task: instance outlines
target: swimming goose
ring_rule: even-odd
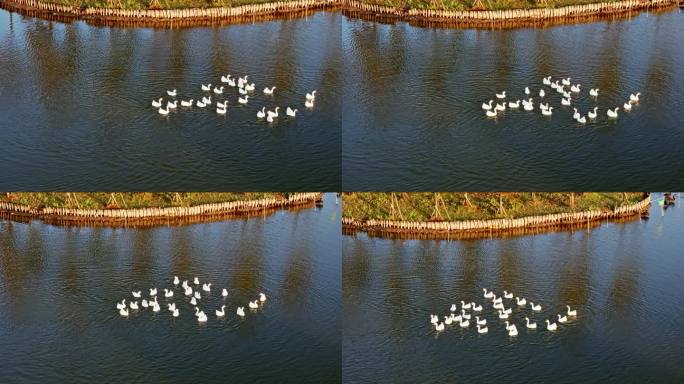
[[[508,293],[505,289],[504,291],[504,298],[508,299],[512,299],[514,297],[513,293]]]
[[[163,289],[165,290],[165,297],[168,298],[173,297],[174,293],[172,290]]]
[[[551,322],[547,319],[546,321],[547,325],[547,330],[551,331],[555,331],[557,328],[557,324],[555,323],[549,323]]]
[[[518,306],[525,306],[527,302],[525,298],[522,298],[516,297],[516,302]]]
[[[439,324],[435,324],[435,330],[439,332],[444,330],[445,326],[444,323],[437,323]]]
[[[267,111],[267,115],[271,117],[278,117],[279,113],[278,114],[279,107],[276,107],[274,111]]]
[[[206,314],[202,311],[200,311],[197,315],[198,322],[202,323],[207,321],[208,320]]]
[[[258,308],[258,304],[256,300],[254,302],[250,301],[248,305],[250,309],[256,309]]]
[[[216,113],[221,115],[225,115],[227,113],[227,109],[226,108],[222,108],[218,107],[216,109]]]
[[[167,102],[167,110],[169,109],[173,109],[177,108],[177,104],[178,102],[177,100],[173,102]]]
[[[150,296],[156,296],[157,294],[157,290],[156,288],[152,288],[148,291],[150,292]]]
[[[174,309],[172,314],[174,318],[175,317],[178,317],[179,315],[179,311],[176,307],[176,309]]]
[[[513,337],[518,335],[518,333],[517,328],[513,326],[513,328],[509,329],[508,333],[508,337],[509,336]]]
[[[530,95],[530,91],[529,87],[525,87],[524,91],[526,95]]]
[[[238,85],[239,87],[243,87],[246,83],[247,84],[248,79],[248,75],[243,76],[245,77],[240,77],[238,80]]]
[[[451,313],[452,312],[454,312],[458,309],[457,308],[456,304],[452,304],[450,308]]]
[[[508,107],[514,109],[519,108],[520,104],[520,100],[516,100],[516,102],[510,102],[508,103]]]
[[[506,320],[505,323],[505,328],[508,332],[508,330],[517,328],[514,324],[510,324],[508,320]]]
[[[306,100],[313,100],[315,99],[315,95],[317,91],[315,90],[310,93],[307,93],[306,96]]]
[[[497,298],[496,295],[494,295],[492,301],[495,304],[501,304],[502,302],[502,298],[500,297]]]
[[[492,111],[493,110],[490,110],[486,111],[486,116],[490,118],[496,117],[497,116],[497,112],[496,110]]]
[[[224,87],[222,86],[220,87],[214,87],[213,92],[218,95],[222,94],[224,89]]]
[[[504,308],[503,304],[501,302],[497,302],[493,304],[493,308],[496,309],[503,310]]]
[[[138,302],[136,301],[130,303],[130,308],[133,309],[137,309],[135,310],[139,309]]]
[[[529,329],[535,329],[537,328],[537,324],[535,323],[530,323],[530,321],[528,317],[525,317],[526,323],[526,327]]]
[[[570,89],[571,89],[571,92],[576,93],[580,93],[580,90],[581,84],[576,84],[578,85],[572,85]]]
[[[544,104],[540,102],[539,107],[542,110],[548,110],[549,106],[549,104],[548,103]]]
[[[467,320],[471,319],[471,315],[470,314],[466,314],[464,309],[461,310],[461,315],[460,315],[463,319],[467,319]]]
[[[481,329],[479,324],[477,324],[477,330],[479,334],[484,334],[488,332],[488,327],[486,327],[486,326],[482,328]]]
[[[170,111],[169,110],[167,106],[167,109],[164,109],[160,107],[158,110],[158,113],[161,115],[168,115]]]
[[[190,296],[194,293],[193,292],[191,287],[187,287],[185,290],[185,294],[186,296]]]
[[[199,291],[195,291],[194,293],[194,297],[198,300],[202,299],[201,298],[201,295]]]
[[[509,316],[508,313],[504,312],[501,310],[498,311],[499,314],[499,318],[502,319],[508,319]]]
[[[485,325],[487,324],[487,320],[485,319],[480,320],[478,315],[477,317],[476,315],[476,324],[479,325]]]
[[[175,276],[173,282],[173,284],[177,286],[178,285],[180,281],[178,277],[179,276]]]
[[[535,306],[533,302],[530,302],[531,309],[536,312],[538,312],[542,310],[541,305],[537,305]]]
[[[480,305],[476,305],[475,303],[471,303],[472,305],[472,310],[475,312],[481,312],[483,309],[484,308]]]
[[[562,92],[563,97],[567,99],[571,99],[572,95],[568,92]]]
[[[484,298],[493,298],[494,296],[494,295],[493,291],[487,292],[486,288],[482,288],[484,292]]]
[[[199,285],[200,283],[198,277],[195,277],[193,281],[195,285]]]
[[[504,309],[506,308],[502,309],[504,313],[509,314],[509,315],[512,314],[512,308]]]
[[[546,85],[551,85],[551,76],[547,76],[549,77],[544,77],[543,80],[543,84]]]
[[[152,105],[154,108],[158,108],[161,107],[163,98],[161,97],[157,100],[159,101],[155,100],[152,101]]]
[[[543,98],[544,96],[545,98],[545,92],[542,88],[539,92],[539,96]]]
[[[567,309],[567,315],[570,316],[577,316],[577,311],[575,310],[571,310],[571,307],[568,305],[566,305]]]
[[[525,111],[530,111],[534,110],[534,104],[530,103],[524,104],[524,107],[523,107]]]
[[[599,89],[597,88],[595,89],[591,89],[589,93],[591,95],[589,96],[597,97],[599,92]]]
[[[202,108],[206,107],[206,103],[203,102],[198,100],[196,103],[196,106],[200,108]]]
[[[495,94],[497,99],[502,99],[506,98],[506,91],[503,91],[503,92],[499,94],[500,93]]]
[[[635,94],[630,94],[630,101],[635,103],[639,102],[640,91]]]
[[[202,91],[211,91],[211,86],[212,86],[210,82],[208,85],[206,85],[202,84],[201,87]]]
[[[459,324],[461,328],[464,328],[469,327],[470,323],[469,324],[469,320],[464,320],[466,321],[461,321]]]
[[[463,301],[461,301],[461,308],[464,309],[470,309],[471,307],[471,303],[467,303],[467,304]]]
[[[263,108],[261,110],[257,112],[257,117],[260,118],[260,119],[265,117],[266,115],[265,111],[265,107],[261,107]]]
[[[586,122],[586,117],[582,116],[583,117],[578,117],[577,116],[576,121],[581,124],[585,124]]]
[[[223,297],[227,297],[228,296],[228,292],[227,289],[224,288],[222,291],[222,295]]]
[[[156,301],[152,303],[152,308],[153,312],[158,312],[160,311],[160,307],[158,303]]]
[[[570,106],[571,104],[571,100],[569,99],[564,98],[561,100],[561,104],[565,106]]]
[[[597,115],[597,107],[594,107],[593,112],[591,111],[588,112],[588,117],[591,119],[596,119]]]
[[[573,115],[573,119],[577,120],[580,116],[580,114],[577,109],[578,108],[573,108],[574,112]]]
[[[188,282],[188,280],[184,280],[182,284],[181,284],[184,289],[187,289],[189,287]]]
[[[236,314],[241,317],[243,317],[245,316],[244,307],[237,307]]]
[[[264,302],[266,301],[266,295],[263,293],[259,293],[259,301],[263,303]]]
[[[248,97],[250,96],[246,95],[245,94],[244,98],[238,98],[238,102],[243,105],[248,103]]]
[[[148,301],[145,299],[143,299],[141,303],[141,304],[143,308],[147,308],[148,306]]]
[[[253,83],[249,84],[246,84],[244,89],[249,92],[251,92],[255,90],[255,84]]]
[[[550,116],[552,115],[552,111],[553,107],[549,107],[548,109],[544,110],[542,110],[542,114],[545,116]]]
[[[228,85],[228,86],[232,87],[236,87],[236,83],[234,79],[228,79],[227,83]]]
[[[274,119],[272,115],[268,115],[266,119],[268,121],[266,122],[273,123],[274,121]]]
[[[221,80],[222,83],[228,83],[231,79],[231,75],[229,74],[225,76],[221,76],[220,80]]]
[[[239,90],[238,91],[240,95],[246,95],[248,93],[246,89],[244,88],[239,88]]]
[[[438,316],[434,315],[435,314],[430,314],[430,320],[431,324],[436,324],[439,320]]]
[[[174,89],[171,91],[167,90],[167,94],[172,97],[175,97],[177,95],[177,91],[178,90]]]
[[[624,110],[627,111],[631,111],[632,109],[632,104],[629,102],[625,102],[623,105]]]
[[[506,107],[505,103],[503,104],[499,104],[497,103],[495,107],[495,111],[505,111]]]
[[[175,303],[169,303],[171,304],[167,304],[167,307],[169,311],[173,312],[176,308]]]
[[[491,110],[492,106],[493,100],[490,100],[489,103],[482,103],[482,109],[485,110]]]
[[[305,107],[308,108],[313,108],[314,106],[314,101],[312,100],[306,100],[305,103]]]
[[[141,296],[141,291],[132,291],[132,296],[135,298],[140,298]]]
[[[618,116],[618,112],[619,108],[617,107],[613,109],[615,110],[607,110],[607,116],[610,118],[617,118]]]
[[[568,78],[562,79],[562,84],[567,86],[571,85],[570,81],[571,79],[569,76]]]
[[[444,323],[447,325],[451,325],[453,320],[453,317],[451,316],[444,316]]]
[[[566,323],[568,319],[567,320],[567,316],[562,316],[559,314],[557,314],[559,324],[560,323]]]
[[[129,313],[128,309],[123,308],[119,310],[120,315],[126,317],[130,316],[129,315]]]
[[[291,117],[295,117],[298,110],[296,109],[294,109],[294,110],[289,107],[287,107],[286,111],[286,115]]]
[[[223,103],[219,102],[216,103],[216,106],[219,108],[226,109],[228,105],[228,100],[225,100]]]
[[[216,310],[215,312],[217,317],[223,317],[225,314],[225,309],[226,305],[222,305],[221,310]]]
[[[207,97],[203,97],[202,102],[207,105],[210,105],[212,103],[211,96]]]
[[[263,93],[269,95],[271,95],[275,92],[273,91],[277,88],[274,86],[269,89],[270,88],[266,87],[264,88]]]
[[[202,289],[206,292],[210,292],[212,283],[206,283],[205,285],[204,283]]]

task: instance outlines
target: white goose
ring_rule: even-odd
[[[202,289],[206,292],[210,292],[212,283],[204,283]]]
[[[544,77],[542,82],[543,82],[544,85],[551,85],[551,76],[547,76],[549,77]]]
[[[464,309],[471,309],[471,303],[467,303],[467,304],[463,301],[461,301],[461,308]]]
[[[496,117],[498,113],[497,112],[496,110],[488,110],[487,112],[486,110],[486,115],[488,118],[492,118]]]
[[[519,108],[520,104],[520,100],[516,100],[516,102],[509,102],[508,105],[509,108],[515,109]]]
[[[142,293],[141,291],[132,291],[132,296],[135,298],[140,298]]]
[[[488,332],[488,327],[486,327],[486,326],[482,328],[481,329],[479,324],[477,324],[477,330],[479,334],[484,334]]]
[[[497,103],[495,107],[495,111],[504,111],[506,110],[506,106],[505,103],[501,104],[499,104]]]
[[[152,288],[148,291],[150,292],[150,296],[156,296],[157,294],[157,290],[156,288]]]
[[[296,109],[294,109],[294,110],[289,107],[287,107],[286,111],[286,115],[291,117],[295,117],[298,110]]]
[[[508,299],[512,299],[514,297],[513,293],[510,293],[505,290],[504,291],[504,298]]]
[[[632,109],[632,104],[629,102],[625,102],[623,105],[624,110],[627,111],[631,111]]]
[[[507,98],[506,97],[506,91],[503,91],[503,92],[499,94],[499,93],[496,94],[496,98],[501,99]]]
[[[461,310],[461,314],[460,316],[464,319],[468,320],[471,319],[471,315],[470,314],[466,314],[464,309]]]
[[[305,105],[306,108],[313,108],[314,106],[314,100],[306,100],[304,105]]]
[[[545,116],[550,116],[552,115],[552,111],[553,107],[549,107],[548,109],[542,110],[542,114]]]
[[[529,329],[535,329],[537,328],[537,324],[535,323],[531,323],[528,317],[525,317],[526,323],[526,327]]]
[[[223,103],[219,102],[216,103],[216,106],[219,108],[226,109],[228,105],[228,100],[225,100]]]
[[[143,299],[141,303],[142,307],[144,308],[148,308],[148,301],[145,299]]]
[[[261,110],[257,112],[257,118],[259,118],[260,119],[265,117],[266,115],[265,110],[265,106],[264,108],[263,106]]]
[[[265,300],[267,299],[265,294],[263,293],[259,293],[259,301],[263,303],[263,302],[267,301]]]
[[[241,317],[243,317],[245,316],[244,307],[237,307],[236,314]]]
[[[546,321],[547,325],[547,330],[552,331],[556,331],[557,329],[557,324],[555,323],[549,323],[551,322],[547,319]]]
[[[168,115],[170,111],[168,107],[166,108],[168,109],[164,109],[160,107],[158,110],[158,113],[161,115]]]
[[[248,97],[250,96],[246,95],[245,94],[244,98],[238,98],[238,102],[243,105],[248,103]]]
[[[274,121],[274,119],[272,115],[268,115],[270,116],[267,116],[266,120],[268,121],[266,122],[273,123]]]
[[[315,90],[310,93],[307,93],[306,96],[306,100],[314,100],[316,96],[315,96],[317,91]]]
[[[559,324],[560,323],[566,323],[568,321],[567,316],[562,316],[559,314],[557,314]]]
[[[456,304],[452,304],[450,308],[450,311],[453,312],[457,311],[457,306]]]
[[[599,93],[599,89],[597,88],[595,89],[590,89],[589,94],[593,97],[597,97]]]
[[[211,91],[211,86],[212,86],[210,82],[208,85],[206,85],[202,84],[201,87],[202,91]]]
[[[451,325],[453,320],[453,315],[449,316],[444,316],[444,323],[447,325]]]
[[[220,87],[214,87],[213,92],[218,95],[222,94],[224,90],[224,87],[222,86]]]
[[[154,108],[158,108],[161,107],[163,99],[161,96],[158,100],[154,100],[152,101],[152,105]]]
[[[249,92],[251,92],[255,90],[255,84],[253,83],[249,84],[246,84],[245,86],[245,90]]]
[[[223,317],[225,314],[225,309],[226,305],[222,305],[221,310],[216,310],[215,312],[217,317]]]
[[[168,90],[167,89],[167,94],[172,97],[175,97],[177,95],[177,91],[178,90],[174,89],[170,91]]]
[[[570,89],[572,93],[580,93],[580,90],[581,84],[576,84],[578,85],[572,85]]]
[[[577,120],[580,116],[580,114],[577,109],[578,108],[573,108],[574,112],[573,115],[573,119]]]
[[[198,322],[202,323],[207,321],[208,320],[206,314],[202,311],[200,311],[197,315]]]
[[[529,87],[525,87],[524,91],[526,95],[530,95],[530,91]]]
[[[541,305],[534,305],[534,303],[532,302],[530,302],[531,309],[536,312],[538,312],[542,310],[542,309]]]
[[[198,277],[195,277],[193,281],[195,285],[199,285],[200,283]]]
[[[562,84],[567,86],[571,85],[571,81],[570,83],[571,78],[569,76],[568,78],[562,79]]]
[[[539,97],[543,98],[544,96],[545,98],[545,92],[542,88],[539,92]]]
[[[516,327],[514,325],[508,332],[508,336],[514,337],[518,335],[518,332]]]
[[[481,312],[483,309],[484,308],[480,305],[476,305],[476,303],[472,303],[472,310],[475,312]]]
[[[493,291],[491,291],[487,292],[486,288],[482,288],[484,292],[484,298],[493,298],[494,296],[494,295]]]
[[[248,94],[247,90],[244,88],[240,88],[239,87],[238,92],[240,95],[244,95]]]
[[[273,91],[277,88],[274,86],[270,88],[266,87],[264,88],[263,93],[269,95],[271,95],[275,92]]]
[[[193,292],[191,287],[187,287],[185,290],[184,294],[187,296],[191,296],[193,293]]]
[[[129,315],[129,310],[124,308],[123,308],[119,310],[119,314],[124,317],[128,317]]]
[[[525,103],[523,107],[525,111],[530,111],[534,110],[534,104],[532,103]]]
[[[177,100],[173,102],[167,102],[167,109],[173,109],[177,108],[178,101]]]
[[[199,291],[195,291],[194,294],[194,299],[195,297],[198,301],[199,300],[201,299],[201,295]]]
[[[222,83],[226,83],[230,82],[231,78],[231,75],[229,74],[225,76],[221,76],[220,80],[221,80]]]
[[[583,116],[581,117],[576,118],[576,121],[581,124],[585,124],[587,120],[586,121],[586,117]]]
[[[485,325],[487,324],[487,320],[485,319],[480,320],[478,315],[477,317],[476,315],[476,324],[479,325]]]
[[[635,94],[630,94],[630,101],[635,103],[639,102],[640,91]]]
[[[267,111],[267,115],[270,117],[278,117],[279,113],[278,114],[279,108],[280,107],[276,107],[274,111]]]
[[[577,310],[571,310],[571,307],[568,305],[566,305],[567,309],[567,315],[570,316],[577,316]]]
[[[437,323],[439,324],[435,324],[435,330],[439,332],[443,331],[445,327],[444,323]]]
[[[469,327],[470,323],[469,320],[464,320],[466,321],[461,321],[459,324],[461,328],[465,328]]]
[[[196,102],[196,106],[200,108],[202,108],[206,107],[206,103],[203,102],[199,100]]]
[[[249,302],[248,307],[251,309],[256,309],[258,308],[258,304],[256,300],[252,302],[252,301]]]
[[[483,110],[491,110],[492,108],[493,100],[491,100],[487,103],[482,103],[482,106],[481,106]]]
[[[596,119],[597,115],[597,112],[598,108],[596,107],[594,107],[593,111],[589,111],[588,113],[588,117],[591,119]]]
[[[618,117],[618,112],[619,108],[617,107],[613,109],[615,110],[607,110],[607,116],[614,119]]]
[[[501,310],[498,311],[499,315],[499,319],[508,319],[509,317],[508,313],[504,312]]]
[[[175,317],[178,317],[179,315],[179,311],[176,307],[176,309],[174,309],[172,314],[174,318]]]
[[[561,104],[565,106],[570,106],[571,104],[571,100],[569,99],[564,98],[561,100]]]
[[[179,278],[177,277],[179,276],[175,276],[173,282],[173,284],[177,286],[180,282]]]
[[[527,302],[525,298],[522,298],[516,297],[516,302],[518,306],[525,306]]]
[[[220,115],[225,115],[227,113],[227,109],[226,108],[222,108],[218,107],[216,109],[216,113]]]
[[[222,297],[226,297],[228,296],[228,292],[227,289],[224,288],[222,291]]]
[[[439,322],[439,320],[438,316],[434,315],[435,314],[430,314],[430,320],[431,324],[435,324]]]
[[[165,298],[168,298],[173,297],[174,293],[172,290],[163,289],[165,290]]]
[[[135,309],[135,310],[139,309],[138,302],[136,301],[130,303],[130,307],[131,309]]]

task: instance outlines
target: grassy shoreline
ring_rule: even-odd
[[[617,207],[638,202],[643,199],[643,192],[586,193],[466,193],[445,192],[441,193],[345,193],[343,197],[343,217],[364,220],[445,221],[478,220],[512,218],[570,212],[577,212],[593,210],[612,210]]]
[[[189,207],[205,204],[239,201],[247,201],[268,198],[286,198],[287,193],[264,193],[200,192],[137,192],[133,193],[89,192],[4,192],[0,197],[0,201],[35,207],[39,207],[91,209],[123,209],[146,208]]]
[[[246,5],[258,4],[271,2],[271,0],[45,0],[46,3],[51,3],[79,8],[94,8],[113,9],[136,10],[159,10],[182,9],[204,8],[225,7],[236,7]]]

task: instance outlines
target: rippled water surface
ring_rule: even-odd
[[[343,75],[343,184],[347,190],[515,190],[526,189],[605,190],[651,188],[671,189],[684,183],[684,170],[676,165],[684,160],[681,149],[684,145],[684,115],[680,112],[684,93],[684,38],[684,12],[677,10],[659,14],[644,13],[629,19],[535,29],[495,30],[464,30],[419,28],[403,23],[388,25],[346,18],[342,23]],[[546,98],[555,108],[551,119],[545,118],[538,112],[509,112],[495,121],[486,119],[480,105],[505,89],[513,99],[522,99],[524,86],[531,86],[536,93],[543,77],[551,75],[555,78],[568,77],[583,85],[584,91],[575,103],[585,116],[588,109],[599,106],[600,119],[582,126],[572,121],[572,109],[560,106],[560,97],[555,93]],[[642,92],[641,104],[631,113],[621,112],[617,121],[608,121],[605,108],[622,105],[631,92]],[[588,89],[597,87],[601,89],[597,104],[587,96]]]
[[[55,227],[35,221],[28,224],[0,220],[0,369],[3,383],[26,382],[156,382],[248,383],[277,381],[291,383],[340,382],[340,218],[334,195],[326,195],[323,209],[308,209],[295,212],[280,211],[268,217],[175,227],[163,227],[140,230],[130,229]],[[119,316],[114,304],[135,290],[157,287],[163,297],[162,287],[170,287],[173,275],[213,282],[212,293],[200,301],[200,307],[210,316],[206,325],[199,325],[192,314],[192,309],[180,289],[176,289],[174,301],[180,309],[180,317],[174,320],[165,307],[166,299],[159,298],[163,308],[156,315],[148,309],[133,313],[127,320]],[[236,318],[235,307],[255,298],[261,290],[269,296],[262,311],[247,314],[243,320]],[[229,290],[225,320],[217,320],[213,312],[223,301],[219,290],[224,287]]]
[[[4,189],[133,190],[208,190],[225,189],[248,190],[272,190],[275,185],[281,190],[336,190],[340,183],[340,45],[341,15],[322,11],[306,18],[213,28],[165,29],[96,27],[80,22],[66,24],[24,17],[0,9],[0,163],[0,184]],[[239,106],[235,89],[228,93],[229,105],[227,117],[217,116],[215,109],[180,111],[164,119],[151,106],[151,100],[176,87],[182,99],[201,96],[200,84],[217,81],[225,73],[248,76],[258,86],[254,98],[245,106]],[[294,121],[282,118],[274,125],[256,121],[256,112],[263,106],[273,108],[277,105],[299,107],[299,115]],[[303,106],[305,93],[318,89],[315,109],[307,112]],[[267,97],[260,92],[264,86],[277,86],[275,97]]]
[[[683,239],[684,209],[677,207],[663,211],[652,206],[650,220],[606,224],[588,231],[562,232],[509,238],[468,241],[407,241],[372,238],[363,235],[343,237],[343,379],[348,383],[493,382],[671,383],[684,381],[684,339],[682,314],[684,283]],[[508,290],[541,304],[544,311],[531,316],[541,326],[543,320],[563,310],[565,303],[578,309],[578,317],[554,333],[541,329],[529,331],[524,328],[524,312],[515,308],[512,317],[520,332],[517,338],[508,338],[503,325],[487,304],[484,313],[488,321],[489,334],[478,335],[473,326],[465,330],[453,325],[437,336],[429,323],[429,313],[447,314],[451,303],[472,300],[483,304],[482,286],[499,291]]]

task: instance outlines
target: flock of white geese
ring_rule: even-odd
[[[551,75],[542,79],[542,85],[537,93],[540,100],[538,104],[538,108],[543,116],[552,116],[554,107],[542,102],[547,96],[547,92],[551,93],[551,90],[555,90],[561,97],[560,103],[562,107],[572,107],[574,98],[578,97],[582,93],[581,84],[573,84],[570,77],[552,81]],[[486,117],[491,118],[496,118],[507,110],[519,110],[521,106],[524,111],[535,111],[535,102],[532,96],[533,92],[529,87],[525,87],[524,92],[524,98],[506,102],[507,95],[505,91],[495,94],[497,100],[502,101],[495,104],[493,99],[488,102],[482,103],[481,107],[485,112]],[[587,120],[594,121],[599,117],[599,108],[596,106],[584,115],[574,106],[573,119],[580,124],[585,124]],[[632,111],[635,106],[639,104],[640,92],[631,94],[624,103],[622,107],[626,112]],[[606,114],[609,119],[617,119],[619,113],[620,107],[616,107],[606,110]],[[597,103],[600,90],[597,88],[591,88],[588,95]],[[544,89],[547,85],[550,89]]]
[[[518,336],[518,330],[516,324],[509,322],[509,317],[512,313],[515,306],[520,311],[526,310],[530,313],[525,318],[525,328],[532,330],[537,329],[537,323],[530,320],[530,316],[543,310],[541,306],[530,301],[528,306],[528,299],[518,297],[504,290],[503,296],[499,297],[492,291],[482,288],[485,299],[491,300],[491,304],[498,317],[501,322],[505,322],[505,328],[509,336],[513,337]],[[485,334],[489,332],[487,320],[482,314],[483,310],[483,305],[479,305],[474,302],[466,303],[462,300],[460,312],[456,304],[451,305],[448,315],[444,315],[441,321],[438,315],[430,314],[430,322],[437,332],[441,332],[445,330],[447,326],[453,325],[462,328],[469,328],[473,319],[479,334]],[[567,311],[562,314],[556,314],[556,317],[551,320],[545,319],[546,330],[554,332],[558,329],[558,323],[566,323],[577,316],[577,310],[566,305]]]
[[[227,92],[232,88],[237,89],[237,105],[244,105],[248,104],[253,96],[256,89],[256,85],[248,81],[248,75],[241,77],[233,77],[230,73],[220,77],[221,86],[214,86],[211,84],[201,84],[201,91],[205,93],[198,99],[177,100],[178,94],[177,89],[167,90],[166,93],[172,100],[167,100],[165,106],[163,97],[153,100],[151,104],[158,112],[161,116],[167,116],[173,111],[178,109],[180,101],[180,107],[184,109],[198,108],[200,109],[211,108],[215,103],[215,110],[218,115],[227,115],[230,101],[226,97]],[[280,107],[278,106],[271,110],[267,110],[265,106],[257,112],[256,117],[260,120],[264,119],[272,124],[280,115]],[[304,100],[304,107],[311,110],[314,106],[316,97],[316,90],[306,93]],[[292,119],[298,114],[298,109],[288,106],[285,109],[285,116]],[[263,88],[263,94],[269,97],[273,97],[276,92],[276,86],[272,86]],[[212,100],[213,96],[217,100]]]
[[[163,288],[164,296],[168,310],[174,318],[180,317],[180,311],[175,302],[172,302],[175,295],[174,289],[180,285],[184,292],[183,293],[190,305],[194,307],[194,313],[199,323],[207,323],[208,317],[205,313],[199,306],[203,296],[210,295],[212,283],[202,283],[200,286],[200,280],[196,276],[193,281],[194,287],[186,280],[181,283],[179,278],[176,275],[173,280],[173,286],[171,289]],[[127,304],[125,297],[121,302],[117,302],[116,307],[119,311],[120,316],[127,317],[133,313],[143,309],[150,309],[155,313],[161,311],[161,306],[158,301],[157,296],[158,292],[157,288],[149,288],[149,298],[142,298],[143,291],[132,291],[133,300]],[[262,308],[267,298],[264,293],[259,293],[259,297],[253,301],[249,301],[248,308],[254,311],[258,310]],[[226,316],[226,304],[215,310],[215,314],[217,318],[222,318]],[[236,315],[240,317],[246,317],[245,307],[239,305],[236,310]],[[221,294],[224,300],[228,295],[228,290],[224,287]],[[137,299],[141,299],[139,304]]]

